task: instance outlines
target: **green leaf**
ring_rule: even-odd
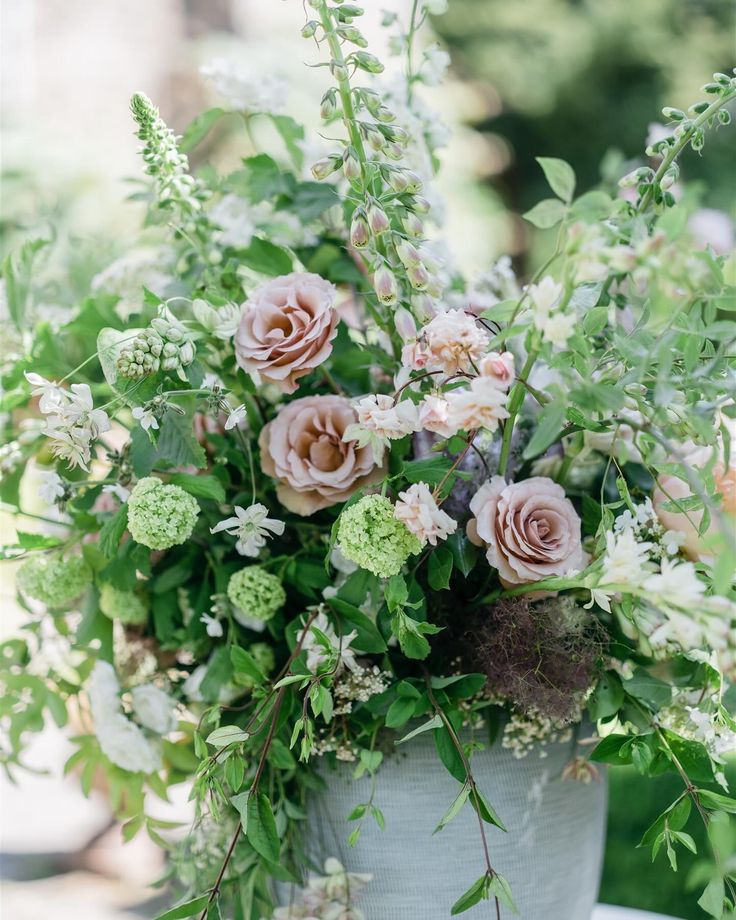
[[[524,219],[540,229],[549,229],[557,225],[564,217],[566,213],[566,207],[560,200],[551,198],[542,200],[529,210],[523,214]]]
[[[698,905],[708,914],[716,918],[720,918],[723,916],[725,892],[725,884],[722,877],[718,876],[710,881],[698,901]]]
[[[195,497],[209,499],[221,503],[225,501],[226,497],[225,491],[220,481],[214,476],[183,473],[175,473],[170,476],[170,483],[179,486]]]
[[[304,160],[304,155],[299,142],[304,139],[304,128],[294,119],[289,116],[283,115],[272,115],[271,119],[294,162],[301,168]]]
[[[489,880],[487,875],[482,875],[455,903],[451,909],[451,917],[464,912],[488,897],[488,890]]]
[[[596,335],[602,331],[606,326],[608,322],[608,307],[602,306],[589,309],[586,313],[583,319],[583,330],[588,336]]]
[[[46,549],[57,546],[62,542],[59,538],[40,534],[17,531],[17,544],[21,549],[26,550]]]
[[[217,121],[228,113],[224,109],[217,107],[213,107],[201,113],[194,118],[185,129],[183,135],[178,144],[179,148],[182,152],[186,153],[195,148],[209,132]]]
[[[191,419],[173,412],[167,412],[162,419],[155,453],[152,459],[153,465],[160,461],[166,461],[173,466],[185,466],[192,465],[200,469],[205,467],[207,462],[206,453],[204,449],[194,436]]]
[[[326,601],[328,607],[342,620],[346,621],[349,626],[356,631],[357,635],[353,643],[356,648],[364,652],[379,654],[385,651],[387,647],[385,642],[373,620],[352,604],[338,597],[333,597]]]
[[[278,863],[280,855],[280,842],[277,831],[274,817],[269,799],[263,792],[256,795],[249,795],[247,804],[246,823],[242,825],[247,838],[254,850],[270,862]]]
[[[453,554],[454,564],[464,577],[468,576],[474,567],[477,561],[479,553],[478,547],[471,543],[467,536],[466,532],[458,530],[447,539],[447,544]]]
[[[250,737],[249,733],[234,725],[227,725],[219,728],[210,733],[206,740],[207,743],[218,748],[223,748],[234,743],[241,743],[247,741]]]
[[[536,159],[543,171],[549,185],[552,190],[560,199],[569,204],[572,200],[574,194],[576,182],[573,169],[566,161],[557,158],[537,157]]]
[[[453,461],[444,457],[429,457],[423,459],[408,461],[403,464],[402,475],[411,483],[424,482],[431,486],[440,483],[451,467]]]
[[[492,878],[488,890],[488,897],[496,897],[499,901],[510,909],[514,913],[518,914],[518,909],[514,901],[510,887],[506,879],[497,872]]]
[[[245,197],[254,203],[271,199],[286,192],[288,188],[286,178],[278,164],[272,157],[262,153],[248,158],[243,161],[243,169],[235,173],[230,178],[229,184],[239,194]]]
[[[209,902],[209,895],[203,895],[171,909],[157,916],[156,920],[184,920],[198,914],[208,906]]]
[[[461,789],[459,793],[441,819],[439,823],[433,832],[435,834],[440,831],[457,816],[470,795],[470,786],[466,783]]]
[[[730,797],[717,792],[701,789],[698,792],[698,797],[702,805],[707,808],[725,812],[732,814],[736,814],[736,799]]]
[[[606,218],[610,213],[613,202],[610,196],[605,192],[598,190],[593,190],[585,193],[575,200],[572,206],[571,213],[574,218],[584,220],[590,222]]]
[[[259,237],[254,237],[249,246],[238,251],[238,261],[255,271],[270,276],[277,276],[291,273],[293,266],[293,259],[290,253],[285,249]]]
[[[108,559],[113,557],[117,554],[118,546],[127,526],[128,514],[128,508],[127,503],[121,506],[116,513],[105,522],[100,530],[99,540],[98,544],[101,551]]]
[[[459,782],[465,783],[467,779],[467,774],[463,760],[447,727],[443,723],[442,727],[435,730],[434,735],[435,745],[439,756],[443,764],[451,775]]]
[[[386,715],[385,723],[388,728],[397,728],[405,724],[414,714],[416,703],[414,699],[403,697],[398,697],[390,706]]]
[[[438,715],[435,716],[395,742],[396,745],[404,743],[425,732],[439,728],[443,726],[442,718]]]
[[[233,675],[236,680],[241,676],[245,676],[249,682],[254,682],[258,686],[262,685],[266,680],[266,678],[253,657],[249,654],[247,650],[239,646],[232,646],[230,652],[231,661],[233,666]]]
[[[453,555],[451,550],[444,545],[440,545],[430,554],[428,562],[428,580],[430,587],[436,590],[443,590],[449,588],[451,574],[453,567]]]
[[[630,695],[649,704],[658,710],[671,702],[672,695],[671,685],[649,674],[644,668],[636,668],[632,677],[623,682],[623,689]]]
[[[308,222],[314,220],[331,207],[339,203],[339,198],[335,189],[332,185],[315,182],[303,182],[297,187],[293,202],[293,207],[303,221]]]
[[[556,399],[546,405],[539,415],[533,435],[523,452],[523,460],[529,460],[539,455],[556,440],[562,430],[566,415],[566,402],[562,399]]]
[[[497,827],[502,831],[507,832],[507,828],[491,805],[480,790],[476,786],[471,796],[471,803],[478,814],[485,822]]]
[[[619,765],[629,764],[630,760],[628,756],[620,754],[621,748],[630,740],[630,736],[617,734],[611,734],[602,739],[590,755],[590,759],[594,761]]]
[[[588,702],[588,708],[591,718],[595,721],[608,718],[618,712],[624,700],[624,693],[619,676],[609,672],[602,676]]]

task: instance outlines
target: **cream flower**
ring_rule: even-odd
[[[282,407],[277,416],[262,429],[259,439],[262,468],[266,474],[278,479],[277,494],[282,504],[291,511],[306,516],[318,510],[347,500],[357,489],[376,482],[384,476],[383,468],[376,465],[372,450],[343,440],[346,429],[357,420],[355,409],[346,398],[334,394],[297,399]]]
[[[416,344],[405,345],[402,355],[402,361],[415,369],[425,368],[431,371],[442,371],[448,375],[471,372],[488,347],[489,337],[473,316],[460,310],[448,310],[437,315],[419,331]]]
[[[394,512],[396,518],[403,523],[424,545],[428,542],[435,547],[438,540],[444,540],[457,530],[457,522],[438,507],[432,493],[425,482],[413,483],[406,491],[399,493]]]
[[[277,386],[285,393],[293,393],[297,388],[299,379],[309,373],[325,361],[332,351],[332,341],[337,333],[338,316],[333,306],[336,290],[334,286],[316,274],[306,273],[293,273],[269,280],[256,290],[244,305],[243,312],[234,340],[237,364],[250,374],[256,373],[264,380]]]
[[[372,446],[376,463],[380,463],[385,448],[391,440],[399,439],[418,430],[419,424],[417,406],[409,400],[404,400],[394,403],[393,397],[386,395],[372,395],[359,400],[355,405],[358,421],[347,426],[343,435],[343,441],[357,441],[358,447]]]
[[[354,651],[350,647],[357,635],[356,630],[339,637],[324,611],[320,612],[311,623],[307,634],[302,644],[302,648],[307,654],[306,666],[308,671],[315,673],[324,665],[329,662],[333,654],[337,653],[339,660],[338,671],[344,667],[354,671],[357,667]],[[329,641],[329,648],[322,642],[319,633]],[[297,638],[297,642],[301,639],[304,631],[302,629]]]
[[[224,531],[230,535],[237,536],[236,549],[239,554],[252,557],[258,556],[267,539],[273,535],[282,535],[285,528],[284,521],[268,518],[268,510],[262,503],[254,503],[246,509],[240,506],[234,506],[235,516],[224,520],[209,530],[212,534]]]
[[[517,483],[507,484],[502,476],[495,476],[480,488],[471,501],[470,508],[474,516],[468,526],[468,535],[473,542],[486,545],[488,563],[497,569],[502,583],[511,585],[533,583],[552,576],[562,576],[585,567],[589,558],[581,546],[581,522],[573,506],[559,485],[544,477],[534,477]]]
[[[497,387],[495,379],[490,377],[477,377],[472,380],[469,387],[451,391],[446,395],[449,406],[448,429],[468,431],[481,428],[493,432],[497,430],[500,420],[508,418],[509,414],[506,408],[507,394]]]
[[[421,430],[431,431],[445,438],[449,438],[458,432],[458,427],[451,422],[450,415],[450,404],[444,396],[427,395],[419,406],[419,426]]]

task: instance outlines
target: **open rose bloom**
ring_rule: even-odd
[[[450,62],[431,25],[474,5],[456,0],[384,3],[391,74],[369,48],[359,0],[278,4],[307,41],[301,51],[321,89],[310,105],[312,78],[290,96],[274,72],[283,54],[265,31],[260,59],[207,66],[212,104],[179,139],[146,95],[132,96],[130,150],[140,148],[146,186],[132,206],[146,208],[139,238],[109,266],[93,264],[106,245],[84,246],[85,273],[59,232],[29,232],[0,265],[0,306],[4,327],[0,501],[19,518],[2,551],[28,621],[0,647],[1,760],[12,778],[27,764],[26,747],[49,720],[75,722],[71,775],[98,778],[126,832],[166,838],[175,907],[160,916],[322,920],[443,920],[452,915],[510,917],[515,901],[524,920],[591,920],[604,838],[606,764],[632,766],[631,783],[671,774],[643,842],[673,867],[697,839],[696,898],[714,920],[733,915],[736,886],[734,853],[727,852],[736,806],[727,776],[736,747],[736,377],[733,268],[727,215],[706,215],[719,232],[707,233],[684,182],[717,127],[725,135],[736,104],[736,74],[703,74],[704,98],[688,108],[662,110],[667,121],[616,187],[615,163],[598,188],[590,169],[541,155],[521,180],[548,183],[540,203],[519,217],[513,255],[488,263],[480,210],[470,222],[464,200],[449,200],[446,221],[434,184],[434,169],[458,170],[457,146],[433,108],[431,91]],[[185,834],[170,833],[143,805],[186,784],[196,818]],[[679,3],[677,32],[688,33],[686,8],[715,5]],[[645,46],[633,16],[630,41]],[[276,3],[250,3],[255,17]],[[458,176],[441,187],[455,196]]]

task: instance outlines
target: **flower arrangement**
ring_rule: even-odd
[[[30,240],[2,266],[13,348],[4,361],[2,499],[19,513],[17,542],[3,553],[19,562],[16,588],[30,616],[22,636],[2,646],[3,765],[21,765],[25,739],[50,715],[62,726],[73,713],[77,749],[70,761],[86,791],[102,770],[127,840],[143,829],[172,854],[171,865],[186,887],[182,903],[165,917],[215,917],[237,902],[238,917],[361,917],[350,898],[370,880],[329,859],[323,877],[311,876],[293,908],[277,906],[270,880],[302,879],[303,805],[325,762],[343,762],[374,779],[400,735],[430,733],[459,790],[441,825],[467,806],[478,812],[478,866],[457,893],[454,915],[484,900],[511,906],[514,897],[503,876],[502,824],[473,773],[473,753],[496,735],[517,757],[532,756],[562,732],[590,740],[565,776],[591,782],[600,763],[632,764],[645,776],[673,771],[683,788],[642,841],[676,866],[677,849],[694,847],[687,821],[704,820],[714,841],[700,905],[715,918],[734,908],[736,876],[714,833],[736,809],[724,776],[724,757],[736,748],[736,724],[726,702],[736,672],[734,395],[733,261],[695,247],[687,225],[690,198],[680,188],[678,157],[687,147],[702,151],[708,130],[727,124],[736,78],[717,73],[690,111],[664,110],[671,129],[619,185],[576,194],[574,169],[559,159],[539,158],[552,194],[524,216],[534,227],[555,230],[548,259],[525,284],[504,260],[479,279],[463,279],[435,241],[431,181],[442,133],[417,92],[437,82],[447,62],[437,47],[417,51],[417,30],[443,3],[415,1],[408,25],[387,14],[393,50],[405,58],[405,76],[387,87],[359,27],[362,10],[341,0],[311,0],[303,36],[316,44],[329,82],[320,106],[332,146],[304,178],[305,129],[278,109],[282,94],[220,63],[206,74],[234,103],[200,115],[180,143],[144,94],[131,100],[148,185],[145,239],[93,280],[87,297],[59,328],[33,308],[43,294],[45,239]],[[282,151],[256,152],[228,175],[190,173],[186,153],[228,111],[272,123]],[[190,781],[197,819],[185,842],[172,842],[144,802],[182,781]],[[27,481],[31,480],[53,526],[47,533],[25,532]],[[363,820],[390,821],[371,800],[345,834],[357,844]]]

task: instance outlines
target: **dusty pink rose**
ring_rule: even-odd
[[[721,526],[714,516],[705,534],[698,534],[704,510],[681,512],[665,510],[664,505],[669,500],[681,500],[689,497],[693,491],[688,483],[672,475],[661,475],[658,480],[651,500],[659,521],[666,529],[685,534],[680,548],[689,558],[708,562],[714,558],[710,544]],[[723,445],[719,444],[717,448],[697,447],[691,443],[683,458],[685,464],[696,469],[706,467],[712,462],[714,449],[718,456],[712,471],[717,492],[722,496],[720,509],[732,531],[736,529],[736,457],[732,448],[728,468],[724,462]]]
[[[533,583],[552,576],[562,576],[573,570],[581,570],[589,562],[581,544],[581,522],[572,504],[566,497],[563,488],[547,477],[535,477],[516,483],[507,484],[502,476],[495,476],[481,487],[471,501],[470,508],[474,516],[468,525],[468,536],[478,545],[485,544],[490,565],[497,569],[502,583],[512,585]]]
[[[271,422],[264,426],[259,437],[262,468],[266,474],[278,479],[277,494],[282,504],[291,511],[304,516],[311,515],[318,510],[347,500],[356,489],[380,480],[385,471],[375,463],[372,449],[342,440],[346,428],[357,421],[357,415],[349,400],[338,395],[323,395],[297,399],[285,405]]]
[[[276,385],[285,393],[293,393],[297,388],[299,379],[323,363],[332,351],[332,342],[337,332],[338,315],[333,307],[336,291],[334,286],[316,274],[308,273],[292,273],[271,280],[260,286],[245,303],[239,326],[234,338],[235,355],[238,365],[249,373],[257,372],[263,380]]]

